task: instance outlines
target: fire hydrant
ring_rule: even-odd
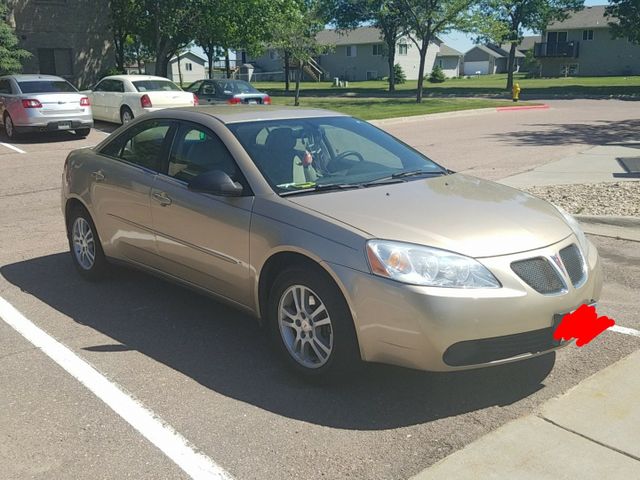
[[[512,88],[512,96],[513,102],[518,102],[519,100],[520,93],[521,89],[518,83],[515,83]]]

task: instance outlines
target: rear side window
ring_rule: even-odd
[[[26,81],[18,82],[19,87],[22,92],[26,94],[37,93],[62,93],[77,92],[76,88],[68,82],[61,80],[39,80],[35,81]]]
[[[133,81],[132,83],[138,92],[165,91],[182,91],[179,87],[172,82],[168,81],[156,80]]]
[[[133,164],[155,171],[160,171],[163,158],[163,154],[166,150],[166,144],[168,135],[172,125],[171,121],[163,120],[153,120],[140,124],[121,135],[102,149],[100,153],[107,156],[121,159]]]
[[[9,80],[0,80],[0,94],[12,94],[12,89]]]

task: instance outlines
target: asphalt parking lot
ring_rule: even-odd
[[[555,354],[505,366],[451,374],[428,373],[372,364],[354,381],[333,385],[310,385],[287,372],[271,352],[264,335],[252,319],[210,299],[145,274],[118,267],[103,283],[87,283],[77,275],[68,256],[59,196],[60,174],[66,154],[72,149],[97,145],[115,126],[100,123],[87,139],[77,139],[69,132],[0,146],[0,296],[30,321],[81,358],[189,442],[190,446],[236,479],[324,478],[385,479],[408,478],[508,421],[534,411],[541,403],[640,348],[640,338],[608,331],[583,348],[569,346]],[[3,478],[114,478],[159,479],[188,478],[187,473],[60,366],[4,322],[0,321],[0,462]],[[637,104],[623,101],[556,101],[550,110],[444,117],[389,124],[383,127],[450,168],[496,180],[602,143],[632,138]],[[593,236],[604,262],[605,286],[598,310],[628,328],[640,329],[640,243]]]

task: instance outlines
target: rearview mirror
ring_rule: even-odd
[[[189,189],[196,192],[206,193],[223,196],[241,196],[243,192],[243,188],[241,184],[237,182],[234,182],[228,174],[219,170],[208,171],[195,177],[188,185]]]

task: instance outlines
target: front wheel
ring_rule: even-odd
[[[104,254],[96,229],[91,217],[85,208],[80,207],[76,207],[72,212],[67,222],[68,228],[67,232],[70,250],[73,262],[79,273],[84,277],[90,280],[96,280],[102,277],[106,271],[107,267],[107,263]]]
[[[293,268],[282,272],[275,280],[268,301],[268,320],[273,342],[287,364],[296,371],[308,377],[335,378],[352,372],[360,366],[361,362],[357,340],[351,314],[343,296],[335,284],[328,278],[326,273],[310,269]]]

